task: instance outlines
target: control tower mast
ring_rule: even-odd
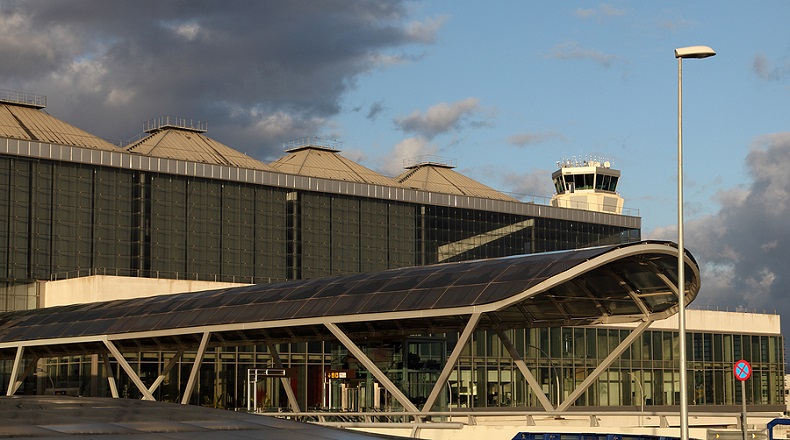
[[[616,190],[620,175],[620,171],[612,168],[610,161],[592,157],[580,158],[575,157],[557,162],[559,169],[552,174],[552,178],[556,191],[551,200],[551,206],[588,210],[618,214],[622,214],[624,200]]]

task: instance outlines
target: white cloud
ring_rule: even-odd
[[[747,186],[722,192],[716,197],[721,206],[716,214],[688,221],[685,225],[685,243],[700,265],[702,273],[702,288],[697,299],[698,303],[730,308],[775,310],[786,316],[790,316],[790,271],[787,264],[790,259],[790,247],[785,237],[790,237],[790,191],[790,176],[786,171],[790,164],[790,133],[777,133],[757,138],[745,162],[752,180]],[[650,237],[677,241],[675,225],[651,230]],[[787,329],[788,321],[782,325]]]
[[[766,81],[781,81],[790,78],[790,62],[782,61],[775,63],[769,60],[765,54],[760,53],[755,55],[752,65],[752,72],[760,79]]]
[[[614,6],[610,4],[604,3],[595,8],[577,8],[574,12],[575,15],[582,18],[588,18],[595,17],[599,18],[606,17],[617,17],[625,15],[625,11]]]
[[[601,52],[596,50],[588,49],[579,46],[578,43],[570,41],[558,45],[552,48],[549,57],[558,59],[569,60],[590,60],[604,67],[608,68],[620,60],[614,55]]]
[[[512,196],[527,202],[532,201],[537,198],[540,202],[545,203],[546,199],[550,198],[553,192],[553,187],[551,183],[551,171],[547,170],[534,170],[527,173],[507,173],[501,176],[501,188],[506,188]]]
[[[562,138],[560,134],[552,132],[540,132],[536,133],[524,133],[513,135],[507,138],[507,143],[515,146],[522,147],[539,144],[551,139]]]
[[[432,106],[424,113],[417,109],[407,116],[398,118],[394,121],[396,125],[405,132],[418,134],[428,139],[431,139],[440,134],[459,129],[465,119],[472,116],[480,111],[479,99],[471,97],[458,102],[452,103],[440,103]]]
[[[405,34],[413,41],[426,44],[435,43],[437,34],[447,20],[447,16],[443,15],[433,18],[429,18],[423,21],[414,21],[405,27]]]
[[[105,100],[105,104],[109,107],[119,107],[123,106],[127,104],[133,99],[134,95],[134,91],[127,89],[121,89],[113,88],[108,94]]]
[[[404,171],[404,161],[427,155],[434,155],[439,150],[436,146],[431,144],[426,138],[420,136],[405,139],[396,145],[391,153],[387,155],[387,159],[383,162],[378,171],[387,176],[396,176],[400,174]]]
[[[191,22],[189,23],[182,23],[172,28],[175,33],[180,37],[188,41],[192,41],[196,39],[201,32],[201,27],[197,23]]]

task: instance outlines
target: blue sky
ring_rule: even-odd
[[[790,4],[784,2],[766,3],[757,12],[742,8],[723,8],[715,2],[620,2],[610,3],[568,2],[453,3],[437,2],[415,7],[414,19],[438,26],[433,45],[404,48],[395,54],[409,60],[362,75],[343,101],[344,108],[329,133],[344,141],[346,155],[358,154],[363,164],[382,169],[396,146],[411,138],[411,148],[456,159],[459,170],[499,190],[547,196],[551,193],[549,175],[563,157],[593,155],[606,156],[624,173],[619,187],[628,207],[640,210],[645,233],[676,222],[677,92],[677,62],[672,51],[677,47],[706,44],[718,51],[716,58],[684,61],[684,154],[686,217],[691,218],[717,210],[716,192],[748,182],[744,160],[757,136],[787,130],[787,111],[790,106],[790,26]],[[417,113],[426,118],[430,108],[443,104],[463,108],[456,123],[433,137],[406,131],[392,121]],[[374,119],[368,117],[372,104],[383,108]],[[766,72],[755,72],[756,60],[764,60]],[[535,172],[544,178],[528,179]]]
[[[551,197],[550,175],[560,159],[592,155],[607,158],[623,173],[619,188],[628,208],[637,210],[643,221],[643,237],[676,240],[677,62],[672,51],[680,46],[707,45],[718,51],[714,58],[684,61],[684,120],[686,245],[703,268],[702,289],[696,305],[743,310],[778,310],[790,327],[790,222],[790,25],[790,2],[777,0],[746,3],[712,1],[494,2],[303,0],[281,1],[87,0],[5,0],[1,3],[0,88],[48,95],[48,113],[100,137],[120,142],[136,137],[144,120],[166,115],[209,121],[209,137],[266,162],[282,157],[284,141],[311,135],[343,141],[343,155],[389,176],[401,173],[403,160],[431,153],[454,161],[462,173],[504,192]]]

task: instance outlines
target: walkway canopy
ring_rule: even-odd
[[[386,271],[147,298],[83,304],[0,314],[0,359],[15,358],[15,369],[24,359],[86,354],[113,354],[151,350],[181,350],[199,345],[199,354],[205,347],[337,339],[353,353],[354,340],[396,337],[424,333],[461,332],[458,347],[476,329],[491,329],[503,337],[502,330],[512,328],[639,322],[639,335],[653,320],[665,318],[677,312],[677,247],[674,243],[650,241],[631,244],[398,269]],[[689,252],[685,254],[686,304],[696,297],[700,286],[699,267]]]

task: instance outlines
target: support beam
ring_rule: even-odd
[[[201,363],[205,353],[208,342],[210,338],[210,332],[204,332],[189,378],[182,399],[181,404],[185,405],[189,404],[189,401],[196,382]]]
[[[153,394],[155,391],[161,384],[167,376],[170,371],[178,362],[182,357],[184,353],[184,349],[180,349],[172,359],[167,363],[165,367],[157,378],[152,385],[148,388],[149,392]]]
[[[143,400],[155,401],[155,399],[144,384],[138,375],[111,341],[105,339],[103,342],[110,352],[130,378],[131,380],[143,395]]]
[[[104,364],[109,386],[111,393],[112,398],[119,398],[119,394],[112,367],[110,363],[109,357],[106,353],[102,353],[103,362]]]
[[[384,387],[388,391],[403,405],[406,410],[415,413],[419,413],[418,409],[407,397],[364,353],[348,336],[333,323],[323,323],[346,348],[349,352],[357,358],[363,365]]]
[[[288,398],[290,408],[294,412],[301,412],[292,387],[291,382],[289,377],[282,377],[280,379]],[[280,368],[284,369],[283,365],[280,358],[275,345],[271,343],[267,343],[267,346],[274,362],[276,368]]]
[[[15,393],[24,382],[24,381],[31,373],[35,371],[39,360],[41,356],[34,356],[25,370],[22,374],[17,380],[14,385],[15,387],[11,395]]]
[[[11,376],[9,382],[6,395],[11,397],[15,392],[17,388],[16,384],[19,371],[23,359],[24,351],[24,347],[22,346],[17,347],[17,351],[12,368]]]
[[[562,412],[567,410],[570,405],[574,403],[577,398],[625,351],[634,341],[638,337],[652,324],[653,320],[648,320],[639,324],[593,371],[558,407],[558,411]]]
[[[526,380],[530,388],[536,396],[546,412],[554,411],[556,409],[552,404],[536,379],[527,366],[525,362],[505,333],[500,329],[496,329],[496,332],[504,346],[508,351],[515,364]]]
[[[429,412],[432,408],[441,392],[443,392],[447,381],[464,347],[469,340],[481,317],[481,313],[473,313],[470,317],[464,329],[459,337],[455,347],[448,358],[437,380],[422,409],[423,414]]]

